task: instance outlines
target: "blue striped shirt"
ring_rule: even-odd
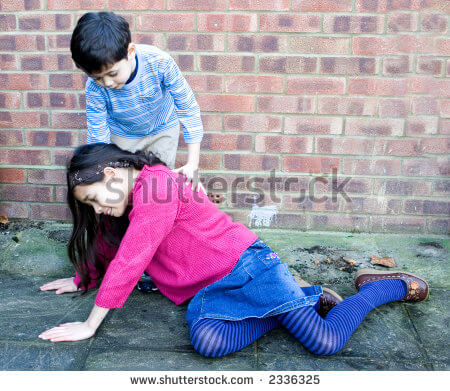
[[[110,143],[110,133],[127,138],[140,138],[159,133],[174,127],[181,121],[185,143],[196,143],[201,141],[203,136],[203,128],[200,115],[200,110],[192,91],[177,65],[171,56],[165,52],[153,46],[147,45],[136,45],[136,51],[139,64],[136,75],[132,81],[117,90],[98,86],[92,78],[87,78],[86,87],[87,143],[103,142]]]

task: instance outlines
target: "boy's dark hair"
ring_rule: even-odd
[[[83,15],[79,20],[73,32],[71,39],[71,48],[72,58],[78,68],[89,74],[101,72],[105,68],[127,57],[128,47],[131,41],[131,34],[128,22],[122,17],[111,12],[90,12]]]

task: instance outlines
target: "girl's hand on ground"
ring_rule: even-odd
[[[177,169],[172,170],[177,173],[183,174],[186,178],[186,185],[190,185],[188,184],[192,182],[192,187],[195,191],[199,191],[200,189],[206,194],[207,194],[205,189],[201,182],[200,183],[198,172],[198,168],[193,166],[194,165],[187,164]]]
[[[50,340],[51,342],[72,341],[77,341],[87,339],[93,336],[96,330],[88,326],[87,322],[74,322],[70,323],[65,323],[41,333],[38,337],[44,340]]]
[[[52,290],[56,290],[55,294],[60,294],[68,292],[75,292],[79,290],[75,283],[73,282],[73,278],[65,278],[63,279],[59,279],[45,284],[40,287],[40,290],[43,291]]]

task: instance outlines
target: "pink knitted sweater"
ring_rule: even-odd
[[[109,264],[95,300],[98,306],[106,308],[121,308],[145,269],[161,292],[177,305],[192,297],[201,289],[222,278],[230,272],[243,252],[257,239],[257,235],[240,223],[234,223],[228,215],[218,209],[203,192],[193,192],[190,185],[186,186],[182,177],[162,165],[144,166],[137,179],[131,192],[132,208],[129,214],[129,226],[114,257]],[[73,281],[78,285],[80,281],[78,274]],[[91,269],[91,276],[95,279],[95,272]]]

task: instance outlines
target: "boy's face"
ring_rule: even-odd
[[[127,58],[125,58],[115,63],[104,68],[101,72],[88,75],[98,84],[103,87],[114,89],[119,89],[123,87],[133,72],[136,64],[135,59],[135,47],[133,43],[130,43],[128,50],[128,54]]]

